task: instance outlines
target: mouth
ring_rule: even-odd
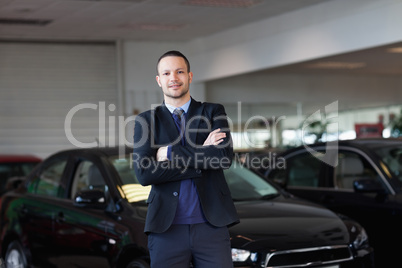
[[[168,88],[176,89],[182,86],[180,85],[182,84],[172,84],[168,86],[170,87]]]

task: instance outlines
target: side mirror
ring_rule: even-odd
[[[107,205],[106,198],[105,194],[103,190],[95,189],[91,190],[85,190],[77,193],[74,198],[74,205],[80,207],[90,208],[95,209],[105,209]]]
[[[284,180],[275,179],[271,181],[273,182],[277,185],[284,189],[286,188],[286,184]]]
[[[381,183],[376,180],[370,179],[358,179],[360,180],[355,180],[353,183],[354,188],[356,192],[365,193],[384,193],[384,188],[381,184]]]
[[[264,175],[264,177],[278,185],[282,188],[286,189],[287,187],[287,174],[285,169],[279,169],[277,170],[273,170],[270,172],[268,173],[267,171]]]

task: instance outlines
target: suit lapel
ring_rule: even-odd
[[[156,136],[160,137],[159,138],[158,141],[162,143],[169,143],[174,141],[179,137],[179,133],[174,122],[174,120],[170,112],[164,104],[162,104],[162,105],[156,108],[155,111],[155,116],[157,120],[155,127],[154,126]]]
[[[196,141],[197,131],[194,131],[198,129],[200,123],[203,110],[203,107],[201,103],[192,99],[191,100],[191,101],[188,112],[187,121],[187,125],[186,127],[190,130],[189,137],[192,142],[196,143]]]
[[[156,141],[162,144],[167,144],[178,140],[180,134],[175,125],[174,120],[170,112],[164,104],[163,104],[155,109],[155,117],[157,121],[154,126]],[[199,102],[191,98],[191,103],[189,107],[187,116],[186,117],[186,128],[190,131],[188,135],[190,140],[194,143],[196,143],[197,131],[201,120],[203,109],[203,105]]]

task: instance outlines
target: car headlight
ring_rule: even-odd
[[[232,257],[232,261],[235,262],[243,262],[247,260],[251,253],[249,252],[251,251],[240,249],[233,248],[231,249]]]
[[[354,247],[357,249],[358,249],[367,244],[368,242],[368,236],[364,228],[361,228],[359,233],[357,235],[354,241],[353,242]]]

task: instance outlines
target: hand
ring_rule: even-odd
[[[220,128],[218,128],[210,133],[204,143],[203,146],[213,145],[217,145],[221,143],[226,136],[226,133],[223,132],[222,133]]]
[[[168,148],[166,145],[165,147],[161,147],[158,149],[156,157],[157,161],[166,161],[168,160],[167,155],[167,148]]]

